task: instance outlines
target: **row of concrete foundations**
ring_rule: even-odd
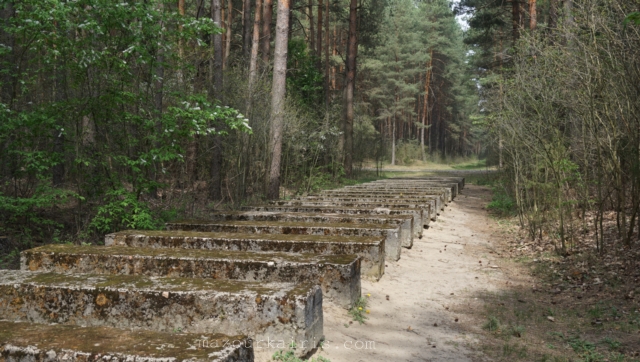
[[[242,211],[214,212],[205,220],[184,220],[168,223],[163,231],[126,230],[105,236],[105,246],[50,245],[25,251],[21,254],[21,270],[0,273],[0,360],[27,362],[64,360],[155,361],[252,361],[255,348],[287,349],[294,342],[296,355],[303,356],[313,351],[323,339],[323,300],[349,309],[361,296],[361,278],[376,280],[384,277],[385,260],[401,260],[403,249],[412,247],[414,238],[427,238],[426,229],[464,187],[464,177],[430,177],[382,180],[287,200],[274,201],[264,205],[244,207]]]

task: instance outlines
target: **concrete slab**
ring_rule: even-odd
[[[331,214],[360,216],[361,215],[371,216],[378,215],[394,216],[401,215],[408,215],[412,217],[413,231],[414,237],[422,238],[423,228],[428,226],[430,219],[428,213],[423,213],[422,209],[418,208],[390,207],[377,207],[373,206],[361,207],[337,206],[326,206],[322,205],[318,206],[299,206],[260,205],[258,206],[245,206],[241,209],[246,212],[274,212],[295,213]]]
[[[413,238],[410,234],[404,234],[398,224],[365,224],[343,223],[316,223],[281,221],[211,221],[206,224],[199,224],[196,231],[211,232],[242,233],[253,234],[317,235],[356,236],[381,236],[385,238],[385,251],[386,257],[394,261],[400,259],[402,246],[411,247]],[[187,226],[176,224],[169,224],[166,229],[180,231],[178,230],[193,231],[195,225]]]
[[[206,226],[202,225],[212,221],[283,221],[313,223],[344,223],[367,224],[397,224],[401,227],[401,234],[410,236],[413,232],[413,217],[409,215],[396,214],[392,215],[376,214],[358,214],[352,215],[348,214],[328,213],[306,213],[284,212],[252,211],[226,211],[220,212],[209,213],[206,220],[183,220],[167,223],[167,230],[174,230],[207,231]]]
[[[420,209],[423,216],[422,218],[424,226],[425,219],[429,219],[435,221],[437,214],[435,204],[435,200],[428,202],[419,201],[417,202],[412,202],[372,201],[345,201],[333,200],[329,201],[295,200],[282,200],[280,201],[273,201],[269,204],[280,206],[322,206],[345,207],[368,208],[395,208]]]
[[[427,194],[431,193],[434,190],[438,190],[443,188],[448,189],[447,194],[450,194],[451,199],[454,199],[457,195],[457,184],[433,184],[423,185],[407,184],[409,185],[402,184],[380,183],[370,183],[366,184],[345,187],[344,190],[379,190],[401,192],[423,192]]]
[[[268,283],[277,282],[304,283],[312,282],[321,285],[324,300],[329,299],[346,308],[350,308],[361,297],[360,260],[357,255],[324,255],[281,253],[262,253],[238,251],[179,249],[157,249],[120,246],[108,246],[47,245],[21,252],[21,270],[30,271],[66,272],[92,274],[138,275],[225,280],[238,280]]]
[[[0,321],[0,360],[16,362],[84,362],[88,361],[119,362],[130,362],[134,361],[157,362],[254,362],[253,341],[245,336],[227,336],[219,334],[207,334],[204,339],[201,334],[167,333],[139,330],[133,331],[104,327],[84,327],[69,325],[59,325],[37,324],[7,321]]]
[[[392,186],[391,183],[372,183],[367,186],[369,188],[382,188],[384,187],[394,189],[400,189],[409,190],[413,189],[417,191],[422,190],[438,189],[443,188],[448,189],[447,193],[450,194],[452,201],[458,195],[459,191],[458,185],[454,183],[429,183],[418,185],[414,183],[408,184],[398,183]]]
[[[326,190],[314,195],[349,195],[351,194],[360,196],[361,195],[369,195],[373,194],[381,196],[389,197],[412,196],[439,195],[446,194],[446,203],[453,201],[454,196],[451,189],[446,187],[437,187],[421,189],[404,189],[398,190],[386,188],[363,187],[361,188]]]
[[[255,340],[265,339],[295,341],[299,348],[298,352],[302,355],[317,346],[323,336],[322,294],[320,287],[312,284],[270,283],[235,281],[223,281],[193,278],[160,278],[132,275],[65,274],[7,270],[0,273],[0,315],[9,320],[31,322],[113,327],[123,329],[140,329],[163,332],[210,333],[240,334],[247,335]]]
[[[332,236],[263,234],[217,233],[186,231],[155,231],[127,230],[105,235],[105,245],[110,246],[117,245],[135,247],[166,248],[243,251],[267,252],[306,253],[321,255],[358,255],[361,259],[361,276],[378,280],[384,273],[385,257],[385,242],[384,237]]]
[[[323,201],[332,202],[336,201],[345,202],[375,202],[398,203],[404,203],[408,202],[413,203],[425,203],[430,205],[429,212],[433,209],[437,210],[437,213],[444,209],[445,201],[444,193],[436,195],[411,196],[399,195],[396,197],[387,197],[383,195],[375,195],[375,191],[367,195],[352,196],[346,195],[313,195],[295,198],[294,200],[307,201]]]

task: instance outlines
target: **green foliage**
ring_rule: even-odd
[[[354,319],[352,320],[359,322],[359,324],[364,324],[367,318],[366,313],[368,313],[367,307],[368,303],[368,299],[365,297],[361,297],[347,313]]]
[[[123,229],[133,229],[148,230],[162,227],[162,225],[155,220],[151,213],[147,204],[140,202],[135,194],[122,189],[117,189],[107,193],[105,199],[105,203],[98,208],[96,216],[91,220],[90,227],[101,233],[107,233]]]
[[[155,223],[148,208],[139,196],[163,188],[172,175],[180,175],[187,147],[201,136],[251,133],[247,118],[236,110],[215,102],[199,87],[186,86],[184,79],[197,78],[196,59],[209,57],[209,35],[223,31],[208,17],[178,14],[170,10],[175,3],[164,0],[114,2],[107,0],[68,1],[62,0],[25,0],[16,2],[0,1],[3,10],[12,3],[13,12],[7,12],[9,20],[0,22],[0,31],[3,35],[0,47],[0,165],[0,227],[26,239],[37,237],[46,240],[63,228],[70,228],[63,215],[90,215],[74,218],[74,234],[79,235],[88,226],[95,231],[106,232],[121,227],[152,228]],[[162,109],[157,102],[158,90],[162,96]],[[188,43],[189,53],[178,51]],[[64,208],[64,213],[50,212]],[[55,171],[60,180],[53,180]]]
[[[492,316],[488,318],[488,319],[482,327],[482,328],[491,332],[495,332],[500,328],[500,324],[497,318]]]
[[[640,12],[636,12],[638,11],[630,13],[624,20],[623,23],[625,26],[630,23],[634,23],[636,25],[640,25]]]
[[[487,208],[497,213],[501,216],[512,216],[516,211],[515,202],[513,198],[508,194],[504,188],[505,187],[492,187],[493,193],[492,200],[487,206]]]
[[[303,360],[295,356],[294,351],[290,350],[285,352],[283,351],[278,351],[273,354],[272,359],[273,361],[290,362],[304,362]],[[330,360],[321,356],[316,357],[318,358],[312,358],[306,361],[311,362],[331,362]],[[295,345],[292,346],[295,348]]]
[[[320,62],[317,56],[310,54],[306,44],[303,39],[293,39],[288,42],[287,65],[288,73],[287,80],[288,92],[292,92],[299,95],[299,99],[307,106],[312,107],[322,102],[323,77],[322,72],[315,66]]]

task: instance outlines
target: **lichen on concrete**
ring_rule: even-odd
[[[221,233],[213,233],[190,231],[150,231],[128,230],[105,235],[105,244],[138,247],[222,250],[234,250],[238,251],[304,253],[331,255],[357,255],[362,259],[361,270],[363,276],[378,279],[384,274],[385,247],[385,237],[379,237],[303,235],[260,234]]]
[[[161,276],[185,278],[200,278],[222,280],[240,280],[266,283],[275,282],[306,283],[313,281],[322,287],[324,297],[331,299],[339,305],[349,308],[359,299],[361,291],[360,274],[360,258],[356,255],[325,255],[278,253],[263,253],[236,251],[180,249],[159,249],[119,246],[95,246],[49,245],[21,252],[21,270],[46,271],[59,273],[68,272],[90,274],[141,275],[150,276]]]
[[[103,327],[84,327],[69,325],[54,325],[4,321],[0,321],[0,360],[20,362],[90,361],[129,362],[134,361],[159,362],[253,362],[253,341],[244,335],[230,336],[219,334],[200,334],[172,333],[137,330],[132,331]]]
[[[322,293],[320,287],[312,284],[261,283],[190,278],[159,278],[133,275],[100,275],[66,274],[14,271],[5,271],[0,276],[0,314],[7,319],[40,323],[54,323],[93,326],[104,326],[125,329],[140,329],[163,332],[182,331],[190,333],[209,333],[242,334],[252,337],[292,340],[320,341],[323,334],[322,323]]]

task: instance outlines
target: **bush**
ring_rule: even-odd
[[[155,229],[160,227],[159,222],[154,219],[148,206],[144,203],[138,200],[136,195],[123,189],[118,189],[107,193],[105,203],[98,208],[97,214],[92,220],[89,227],[101,233],[108,233],[123,229],[141,229],[146,230]]]

